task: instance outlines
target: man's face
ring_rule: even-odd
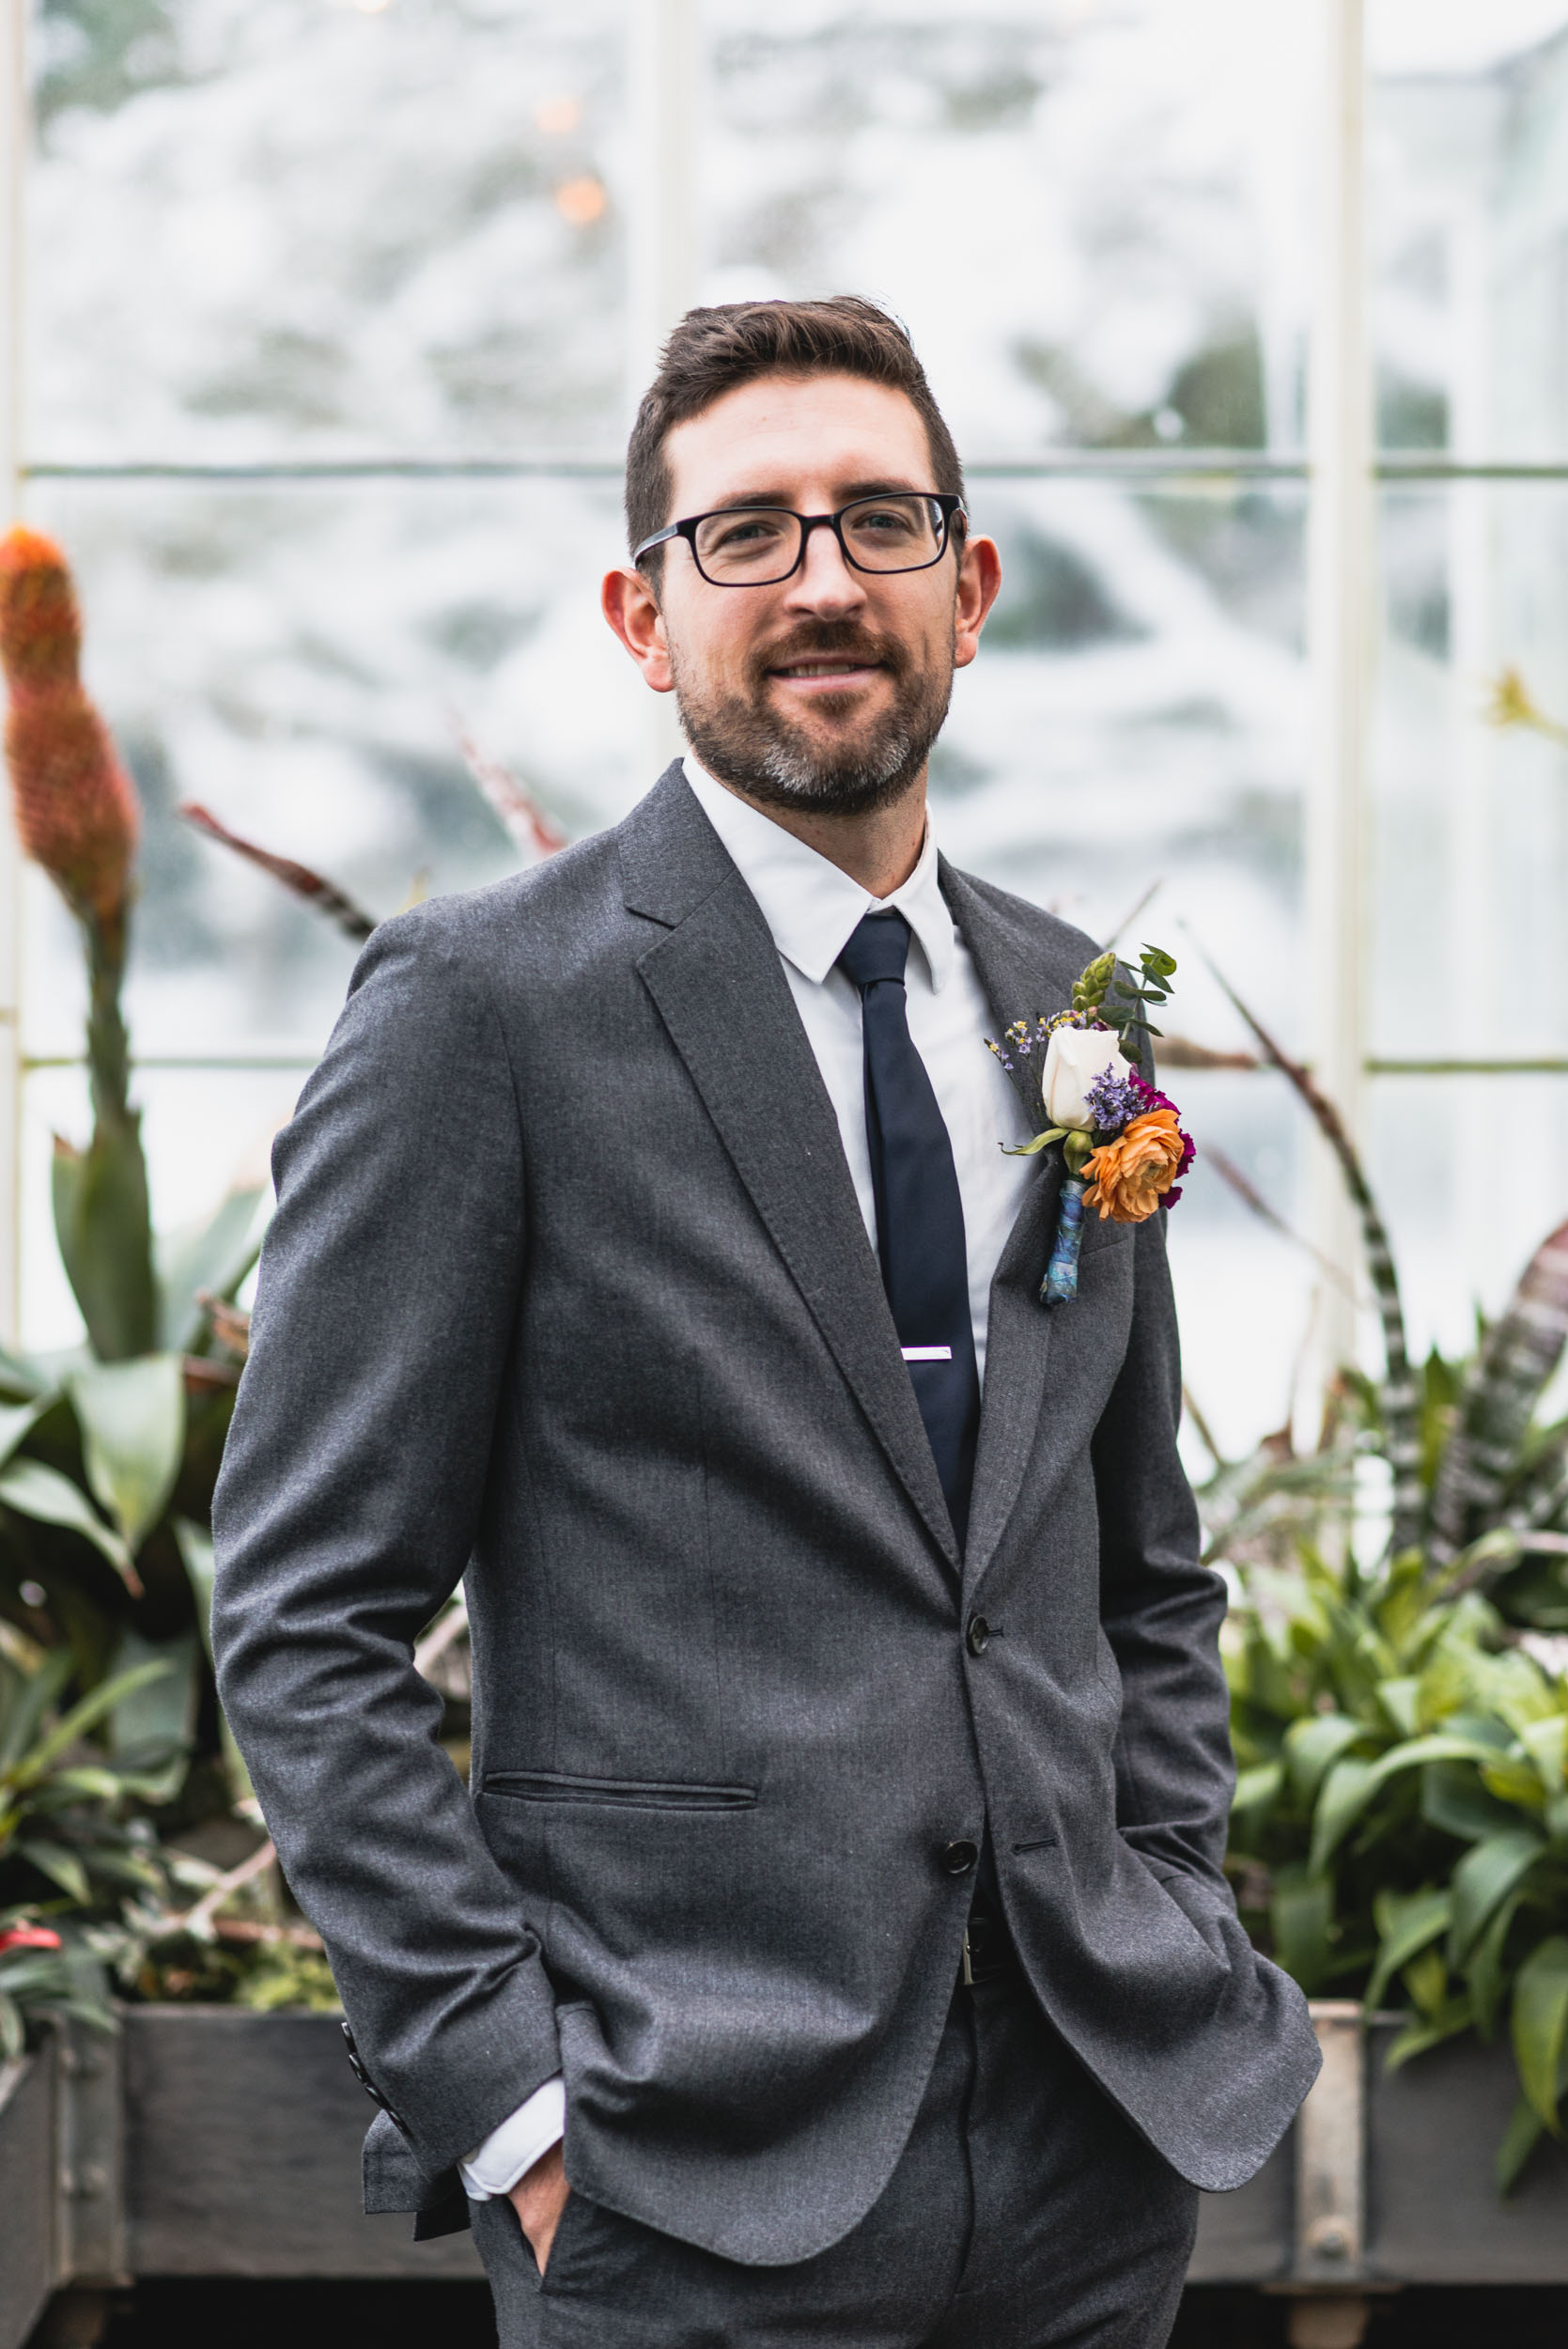
[[[920,775],[947,711],[954,669],[972,659],[980,625],[995,592],[994,552],[986,541],[951,544],[936,566],[916,571],[873,575],[849,568],[832,533],[813,531],[800,568],[770,587],[723,587],[703,579],[684,540],[667,543],[650,634],[661,646],[686,733],[699,759],[721,779],[764,803],[847,815],[892,801]],[[737,504],[776,506],[809,515],[834,511],[861,495],[936,489],[923,421],[902,393],[849,376],[768,377],[738,388],[668,435],[672,521]],[[657,646],[644,671],[659,685]]]

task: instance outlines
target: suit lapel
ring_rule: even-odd
[[[624,893],[629,909],[668,926],[637,966],[747,1191],[873,1429],[927,1527],[955,1572],[960,1563],[940,1485],[847,1167],[835,1117],[764,917],[676,767],[620,828]]]
[[[1003,1249],[991,1286],[984,1392],[964,1573],[965,1590],[972,1595],[1002,1535],[1038,1441],[1042,1417],[1053,1384],[1071,1376],[1059,1321],[1038,1300],[1063,1177],[1060,1153],[1052,1150],[1039,1167]],[[998,1034],[1017,1018],[1049,1014],[1067,1005],[1079,969],[1043,963],[1039,942],[942,861],[941,886],[993,1012]]]

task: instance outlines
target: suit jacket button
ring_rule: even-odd
[[[939,1856],[940,1864],[944,1873],[954,1876],[961,1876],[971,1871],[976,1865],[979,1854],[975,1843],[966,1838],[950,1842],[944,1845]]]
[[[983,1654],[987,1646],[990,1635],[990,1626],[987,1619],[982,1614],[975,1614],[970,1620],[967,1632],[967,1643],[970,1653],[977,1657]]]

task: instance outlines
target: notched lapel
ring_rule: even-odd
[[[1071,1319],[1078,1306],[1044,1308],[1038,1295],[1049,1253],[1063,1173],[1059,1152],[1051,1151],[1040,1166],[1003,1249],[991,1287],[984,1391],[964,1577],[970,1596],[996,1551],[1038,1445],[1050,1439],[1046,1411],[1050,1391],[1071,1377]],[[1081,965],[1063,958],[1059,967],[944,860],[940,873],[943,891],[991,1006],[998,1034],[1016,1019],[1048,1016],[1067,1004]],[[1063,933],[1063,957],[1072,951]]]
[[[640,957],[638,968],[742,1181],[851,1389],[930,1532],[955,1571],[959,1557],[935,1465],[846,1164],[835,1117],[761,911],[682,781],[679,790],[707,838],[691,839],[686,807],[676,808],[693,884],[683,892],[678,873],[668,877],[661,898],[675,925]],[[714,882],[716,853],[728,872]],[[655,796],[667,797],[668,775]]]

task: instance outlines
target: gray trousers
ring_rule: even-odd
[[[746,2267],[662,2234],[574,2194],[568,2200],[543,2280],[507,2200],[474,2204],[474,2231],[494,2294],[502,2349],[1164,2349],[1174,2317],[1196,2227],[1198,2196],[1133,2130],[1052,2033],[1020,1979],[1011,1976],[955,1993],[930,2081],[907,2147],[882,2196],[855,2229],[823,2254],[791,2266]]]

